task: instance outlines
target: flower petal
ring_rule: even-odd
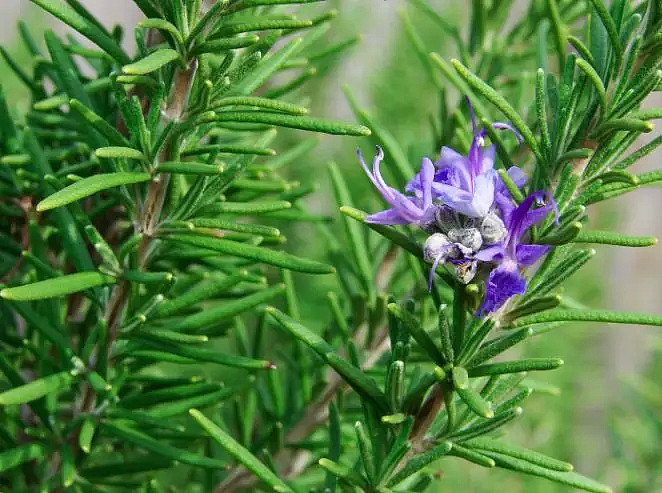
[[[516,264],[510,261],[505,261],[491,272],[487,281],[485,298],[478,312],[479,316],[493,312],[503,306],[508,299],[517,294],[524,294],[526,290],[526,281],[519,271]]]
[[[497,244],[481,249],[472,256],[476,259],[485,262],[489,262],[495,260],[497,260],[499,256],[503,256],[503,245]]]
[[[441,148],[439,160],[434,163],[438,171],[448,169],[453,171],[447,175],[450,184],[462,188],[465,190],[470,190],[472,185],[472,173],[469,159],[448,147],[445,146]],[[438,179],[435,176],[435,181]]]
[[[436,272],[437,267],[440,262],[445,259],[449,252],[454,246],[452,243],[441,248],[439,253],[432,264],[429,272],[428,281],[428,291],[431,292],[434,279],[434,275]]]
[[[516,166],[511,166],[507,171],[507,173],[510,178],[515,184],[516,186],[521,187],[525,185],[528,180],[527,176],[520,168]]]
[[[493,169],[496,152],[496,145],[492,145],[487,147],[482,148],[480,154],[480,158],[479,173],[485,173],[488,171]]]
[[[429,208],[432,204],[432,192],[431,188],[435,173],[434,163],[428,158],[426,157],[422,159],[420,174],[420,183],[422,191],[422,208],[425,209]]]
[[[551,246],[545,245],[521,244],[516,247],[516,257],[518,265],[525,267],[534,264],[537,260],[548,252],[551,248]]]
[[[387,225],[401,225],[408,224],[412,221],[410,221],[399,214],[397,210],[393,209],[388,209],[368,216],[364,219],[367,223]]]
[[[496,122],[492,124],[493,128],[501,130],[510,130],[515,136],[517,140],[520,145],[523,141],[523,139],[521,135],[511,124],[500,122]]]
[[[483,217],[488,213],[494,202],[495,192],[495,187],[496,175],[492,170],[487,172],[476,177],[473,197],[471,207],[473,213],[468,215],[474,217]]]

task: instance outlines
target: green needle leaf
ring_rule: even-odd
[[[138,183],[148,181],[150,177],[149,173],[129,172],[119,172],[117,173],[100,174],[84,178],[60,190],[41,201],[37,206],[37,211],[41,212],[63,206],[91,195],[100,191],[119,186]]]
[[[363,211],[350,207],[344,206],[340,208],[340,212],[352,218],[365,224],[369,227],[416,256],[422,259],[423,255],[422,247],[408,238],[407,236],[391,227],[370,223],[366,223],[365,218],[369,215]]]
[[[318,118],[257,111],[229,111],[225,112],[217,112],[215,120],[219,122],[259,123],[297,129],[337,135],[364,136],[368,136],[372,133],[367,127],[359,125]]]
[[[232,49],[247,47],[252,45],[258,42],[260,38],[256,35],[248,35],[239,37],[223,38],[205,42],[196,46],[193,52],[197,55],[208,53],[217,53]]]
[[[150,28],[157,29],[168,32],[173,35],[174,38],[179,45],[183,45],[184,42],[180,33],[176,26],[169,22],[164,19],[154,18],[150,18],[140,21],[138,24],[139,27],[144,28]]]
[[[450,442],[445,441],[424,453],[415,456],[396,474],[388,481],[387,485],[390,487],[396,486],[400,483],[428,465],[446,455],[450,452],[453,446]]]
[[[542,162],[543,160],[538,144],[531,130],[513,107],[496,91],[466,68],[463,64],[454,58],[451,62],[456,70],[465,81],[500,110],[510,120],[513,125],[519,132],[538,160]]]
[[[224,468],[226,464],[224,461],[207,457],[171,446],[163,440],[158,440],[150,436],[123,424],[113,423],[106,421],[102,426],[102,430],[109,434],[114,436],[139,447],[154,453],[192,466],[219,470]]]
[[[44,377],[0,393],[0,405],[14,405],[27,403],[40,398],[51,393],[56,393],[63,390],[68,389],[74,377],[70,372],[66,371]]]
[[[536,75],[536,91],[535,95],[537,118],[540,129],[542,150],[545,156],[549,156],[552,148],[548,125],[547,116],[545,82],[545,73],[543,69],[539,68]]]
[[[272,307],[267,307],[266,311],[273,316],[280,325],[294,336],[323,357],[327,354],[333,352],[333,347],[330,345],[322,338],[300,323],[276,309]]]
[[[302,44],[302,38],[295,38],[289,42],[279,50],[270,54],[266,57],[254,68],[250,72],[250,76],[246,77],[231,88],[230,95],[249,95],[262,86],[275,72],[279,70],[288,59],[298,52]]]
[[[0,472],[3,472],[30,461],[40,461],[45,455],[47,451],[43,445],[36,443],[28,443],[30,444],[23,445],[3,451],[0,455]]]
[[[365,491],[369,490],[370,486],[367,480],[362,476],[349,467],[322,457],[318,462],[321,467],[333,474],[343,479],[353,486],[358,487]]]
[[[69,6],[65,5],[59,0],[30,0],[64,22],[96,44],[115,59],[119,63],[123,64],[131,62],[129,58],[116,41],[103,32],[98,26],[86,19]]]
[[[561,321],[562,322],[576,321],[618,323],[627,324],[635,324],[657,326],[662,326],[662,316],[635,312],[626,312],[606,310],[553,310],[542,313],[523,317],[512,323],[509,328],[523,327],[535,324]]]
[[[276,153],[273,149],[250,145],[241,145],[215,144],[213,145],[200,145],[186,150],[181,153],[182,157],[204,154],[211,154],[217,152],[221,153],[242,154],[250,154],[272,156],[276,154]]]
[[[462,458],[466,460],[482,466],[490,468],[496,465],[495,461],[491,458],[479,452],[462,446],[454,442],[451,449],[448,454]]]
[[[89,419],[85,419],[82,424],[79,436],[79,445],[81,449],[84,453],[89,454],[91,450],[91,444],[94,437],[96,426],[93,420]]]
[[[216,350],[212,350],[204,349],[187,344],[164,341],[162,337],[154,336],[148,331],[142,331],[135,334],[134,338],[145,344],[174,355],[191,360],[213,363],[227,366],[252,370],[271,370],[275,368],[271,361],[262,360],[222,353]]]
[[[144,161],[146,159],[143,153],[139,150],[128,147],[103,147],[95,150],[95,155],[99,158],[106,158],[127,159],[140,160]]]
[[[159,173],[182,174],[187,175],[194,175],[213,176],[221,174],[224,170],[224,165],[210,165],[205,163],[193,162],[165,162],[157,165],[155,172]]]
[[[469,409],[479,416],[490,419],[494,417],[494,411],[490,402],[486,400],[476,391],[472,387],[468,386],[464,388],[458,387],[456,386],[455,388],[459,396]]]
[[[293,493],[293,490],[279,478],[266,466],[255,457],[250,451],[245,448],[219,427],[196,409],[190,409],[189,413],[195,420],[229,455],[242,464],[273,490],[279,493]]]
[[[300,323],[273,307],[267,307],[266,311],[286,330],[317,353],[346,380],[349,385],[358,393],[371,399],[385,413],[389,412],[388,400],[378,387],[375,381],[358,368],[349,363],[338,355],[328,343],[322,338]]]
[[[439,365],[442,366],[449,362],[446,359],[439,348],[427,332],[422,328],[417,320],[406,310],[404,310],[395,303],[390,303],[387,308],[393,315],[403,323],[405,329],[420,346],[423,351],[435,362]]]
[[[622,61],[623,53],[617,28],[612,18],[602,0],[590,0],[594,7],[607,32],[610,42],[612,45],[612,50],[617,60],[617,68],[621,65]]]
[[[98,272],[82,272],[44,280],[25,285],[9,288],[5,288],[0,291],[0,297],[8,300],[21,301],[27,301],[38,300],[62,296],[86,290],[94,287],[116,283],[115,278]]]
[[[289,201],[257,201],[255,202],[218,202],[205,207],[202,212],[211,214],[222,214],[257,215],[289,209],[293,206]]]
[[[524,196],[522,192],[513,181],[510,177],[505,169],[501,168],[498,172],[504,184],[510,193],[514,201],[519,204],[524,200]]]
[[[576,60],[576,65],[587,75],[597,92],[603,116],[607,114],[608,104],[606,90],[599,75],[590,63],[580,58]]]
[[[617,119],[611,119],[603,123],[595,130],[594,134],[598,136],[617,131],[626,131],[648,133],[655,129],[653,124],[647,121],[634,118],[619,118]]]
[[[175,60],[179,59],[179,53],[173,49],[167,48],[162,48],[152,53],[146,57],[131,64],[125,65],[122,69],[123,73],[129,75],[145,75],[155,71],[167,64]]]
[[[361,225],[347,217],[343,217],[343,221],[353,256],[366,292],[373,299],[374,284],[370,256],[364,235],[365,231]],[[337,203],[341,205],[351,205],[352,200],[348,186],[338,167],[335,163],[331,162],[328,166],[335,197]]]
[[[305,259],[288,254],[284,252],[271,250],[243,243],[217,238],[190,235],[175,234],[164,237],[168,240],[209,249],[226,254],[261,262],[296,271],[314,274],[329,274],[336,271],[333,267],[316,261]]]
[[[501,453],[519,459],[526,461],[544,468],[562,472],[569,472],[573,470],[572,464],[555,459],[535,451],[509,444],[503,443],[493,439],[482,437],[472,439],[464,444],[470,447],[480,450]]]
[[[226,97],[216,102],[212,105],[212,108],[216,108],[226,106],[247,106],[263,108],[274,110],[294,115],[303,115],[308,113],[308,109],[302,106],[275,99],[261,97],[239,96],[233,97]]]
[[[180,330],[189,331],[203,328],[203,327],[215,324],[222,320],[232,317],[268,301],[285,292],[285,284],[278,284],[278,285],[259,291],[251,295],[216,306],[204,310],[196,314],[189,316],[172,326],[174,330]]]
[[[556,358],[536,358],[529,359],[501,362],[477,366],[469,369],[468,372],[470,377],[487,376],[510,373],[517,373],[525,371],[533,371],[552,370],[558,368],[563,365],[563,360]]]
[[[654,237],[642,236],[631,236],[619,233],[603,231],[581,231],[572,241],[575,243],[593,243],[632,247],[646,247],[655,245],[658,243],[658,239]]]
[[[125,147],[129,147],[130,145],[129,141],[104,119],[91,110],[80,101],[76,99],[71,99],[69,103],[71,108],[78,113],[100,133],[106,138],[111,145]]]
[[[512,457],[501,453],[493,452],[482,450],[483,453],[488,456],[495,462],[497,466],[507,469],[548,479],[552,481],[595,493],[613,493],[610,488],[597,482],[574,472],[562,472],[546,468],[521,459]]]

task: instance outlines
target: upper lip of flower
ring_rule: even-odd
[[[403,224],[414,223],[422,225],[433,220],[434,211],[431,185],[434,175],[434,166],[429,159],[424,159],[421,166],[421,170],[416,177],[419,181],[421,197],[405,195],[386,184],[381,174],[379,165],[384,156],[383,150],[376,145],[376,153],[372,163],[372,171],[367,167],[360,150],[356,150],[359,160],[365,172],[386,201],[391,205],[390,209],[368,216],[367,220],[370,222],[388,224]]]
[[[494,169],[495,146],[484,147],[484,139],[487,134],[485,129],[478,129],[472,107],[469,102],[474,137],[467,156],[462,155],[449,147],[442,147],[439,159],[434,163],[435,171],[431,187],[434,199],[439,199],[459,212],[470,217],[481,217],[487,214],[494,202],[498,176]],[[405,191],[414,193],[418,196],[422,195],[420,175],[418,173],[406,186]],[[493,123],[493,128],[512,130],[518,139],[522,138],[511,125],[504,123]]]

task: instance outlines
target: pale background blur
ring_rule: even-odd
[[[581,393],[582,398],[574,413],[573,434],[591,444],[591,454],[581,453],[571,458],[579,470],[585,474],[601,476],[608,481],[609,475],[597,470],[608,452],[606,431],[609,426],[604,409],[623,398],[623,379],[643,370],[650,353],[647,349],[651,334],[660,330],[626,326],[609,327],[596,324],[584,330],[596,332],[583,339],[587,346],[577,353],[586,357],[602,369],[596,377],[575,382],[575,391]],[[327,82],[327,98],[320,112],[326,116],[352,118],[340,88],[345,83],[351,85],[355,94],[368,105],[379,102],[370,103],[371,73],[386,63],[393,47],[392,38],[400,22],[397,12],[407,0],[347,0],[340,2],[341,17],[358,19],[353,28],[362,35],[362,43],[349,54]],[[595,275],[604,276],[602,308],[626,309],[662,313],[662,249],[658,246],[647,249],[602,247],[593,261]],[[592,212],[606,216],[608,224],[625,233],[662,236],[662,189],[646,187]],[[0,0],[0,41],[12,51],[16,37],[16,22],[20,17],[31,25],[51,26],[60,33],[67,32],[66,26],[43,13],[27,0]],[[119,23],[127,28],[127,47],[131,47],[131,31],[141,14],[130,0],[83,0],[83,4],[109,26]],[[659,147],[657,152],[635,166],[635,173],[660,167],[662,153]],[[322,189],[317,199],[316,209],[330,210],[327,194]],[[343,146],[343,140],[327,137],[322,146]],[[662,93],[658,93],[646,103],[650,106],[662,106]],[[0,80],[14,77],[0,60]],[[660,133],[659,128],[637,143],[636,148]],[[430,0],[431,5],[446,6],[453,3]],[[368,3],[369,15],[359,11],[365,7]],[[401,94],[405,99],[415,94]],[[318,167],[323,163],[310,163]]]

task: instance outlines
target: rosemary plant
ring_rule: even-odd
[[[558,356],[530,359],[504,352],[535,337],[555,337],[553,329],[574,321],[662,325],[662,316],[589,308],[560,293],[560,287],[594,255],[591,243],[645,248],[657,240],[588,228],[588,206],[662,181],[662,171],[633,174],[629,168],[660,145],[662,137],[634,150],[630,148],[662,110],[640,108],[647,95],[662,88],[662,4],[657,0],[532,1],[523,18],[506,23],[516,2],[473,0],[468,30],[460,29],[424,0],[413,0],[402,13],[402,23],[421,64],[410,67],[431,81],[437,92],[419,96],[440,101],[439,112],[431,115],[429,157],[412,156],[400,139],[346,93],[360,125],[309,116],[301,88],[314,73],[328,74],[333,60],[357,41],[327,38],[336,13],[317,0],[133,0],[146,17],[135,28],[136,54],[122,49],[123,29],[108,29],[77,0],[30,0],[87,38],[90,46],[46,32],[44,49],[20,23],[20,38],[35,61],[31,72],[2,50],[1,55],[31,93],[30,111],[21,115],[0,89],[1,276],[0,305],[0,485],[12,491],[321,491],[407,492],[437,491],[434,474],[447,460],[460,459],[487,468],[502,468],[588,491],[609,492],[607,487],[574,471],[571,464],[501,439],[504,426],[519,417],[535,386],[527,373],[552,370],[564,364]],[[371,167],[358,160],[390,209],[368,213],[355,208],[356,189],[336,163],[327,165],[343,234],[305,207],[311,188],[285,178],[301,172],[314,142],[297,134],[284,141],[275,134],[281,128],[348,136],[369,136],[377,146]],[[294,255],[279,228],[310,221],[326,249]],[[457,60],[425,45],[411,18],[426,15],[453,44]],[[313,320],[302,317],[302,288],[317,287],[311,274],[333,278],[325,306],[315,306]],[[423,159],[417,174],[411,158]]]

